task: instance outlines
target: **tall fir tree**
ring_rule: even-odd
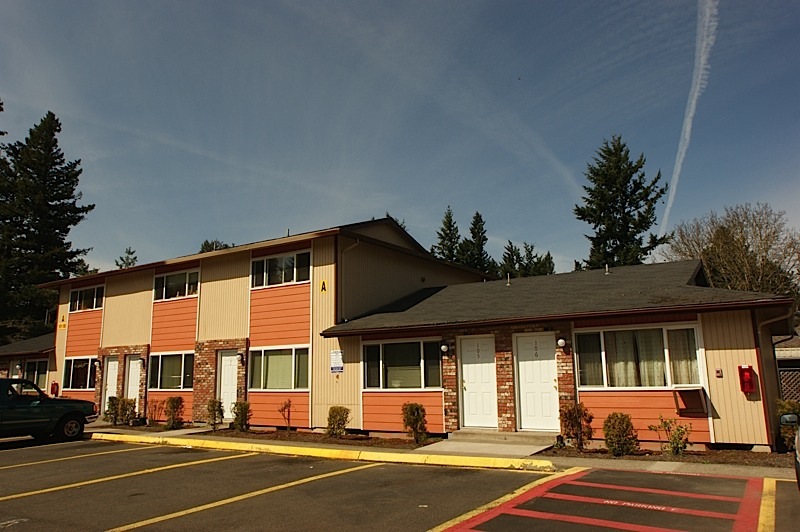
[[[583,199],[584,204],[575,206],[574,213],[578,219],[589,223],[595,232],[592,236],[586,235],[591,243],[589,258],[584,262],[587,269],[640,264],[657,247],[669,241],[669,234],[659,238],[653,233],[649,233],[647,243],[644,242],[644,236],[656,222],[655,206],[666,192],[667,186],[659,187],[661,172],[648,184],[643,169],[646,160],[643,154],[634,162],[630,159],[630,152],[620,136],[613,135],[611,141],[605,140],[597,151],[592,163],[587,166],[586,176],[591,185],[583,187],[586,193]]]
[[[501,263],[499,265],[499,270],[501,278],[505,278],[509,276],[513,278],[522,277],[523,258],[520,249],[508,239],[505,247]]]
[[[78,224],[94,208],[93,204],[79,205],[82,195],[77,189],[81,173],[80,160],[66,161],[56,138],[61,131],[61,123],[52,112],[48,112],[40,122],[30,130],[24,142],[16,142],[0,146],[0,337],[5,341],[26,338],[52,329],[45,324],[47,312],[55,306],[55,294],[37,288],[38,284],[70,277],[86,265],[81,257],[87,253],[87,249],[73,249],[71,242],[67,240],[71,228]]]
[[[126,247],[124,254],[114,261],[116,265],[119,269],[124,269],[132,267],[136,265],[138,261],[138,257],[136,255],[136,251],[130,247]]]
[[[438,258],[454,263],[458,261],[458,252],[461,239],[457,224],[454,219],[451,207],[448,205],[442,220],[442,224],[441,228],[437,233],[437,243],[431,247],[431,253]]]
[[[485,249],[488,242],[488,237],[486,236],[485,223],[480,213],[476,212],[472,220],[470,228],[470,237],[461,241],[458,248],[458,262],[464,265],[480,271],[490,277],[498,277],[498,265]]]

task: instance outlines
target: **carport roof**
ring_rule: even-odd
[[[731,310],[737,308],[776,307],[781,310],[792,308],[792,300],[784,296],[763,293],[711,288],[707,286],[700,260],[612,268],[608,271],[596,270],[515,279],[463,284],[422,290],[357,319],[336,325],[322,332],[325,337],[397,332],[402,330],[441,329],[457,326],[557,320],[659,312],[694,312],[702,310]]]

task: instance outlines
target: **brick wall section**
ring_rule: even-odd
[[[246,379],[248,339],[240,339],[214,340],[202,342],[197,342],[195,346],[192,421],[208,421],[207,406],[209,400],[216,398],[217,386],[217,352],[224,350],[234,350],[245,355],[244,362],[238,364],[237,379],[237,401],[246,401]]]
[[[569,405],[574,405],[576,396],[576,389],[574,359],[571,349],[570,339],[566,338],[568,344],[563,348],[557,347],[556,352],[556,357],[558,380],[559,408]]]
[[[444,389],[444,400],[445,432],[453,432],[459,429],[459,402],[457,358],[455,336],[443,336],[443,343],[448,344],[448,353],[443,353],[442,360],[442,385]]]
[[[102,348],[98,349],[98,359],[102,364],[97,370],[95,392],[95,401],[98,405],[102,405],[103,383],[103,373],[107,365],[107,357],[112,357],[116,356],[118,361],[118,368],[117,381],[115,389],[115,396],[119,398],[124,397],[125,393],[125,383],[127,368],[127,356],[132,355],[139,355],[145,362],[140,371],[138,403],[140,406],[138,414],[143,417],[146,411],[146,390],[147,374],[146,365],[149,361],[150,346],[146,344],[138,345],[117,346]],[[103,414],[101,411],[101,418]]]
[[[508,330],[494,330],[495,358],[497,393],[498,423],[498,430],[504,432],[515,432],[517,427],[516,412],[517,410],[512,333]]]

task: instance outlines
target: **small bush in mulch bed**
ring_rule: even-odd
[[[383,448],[413,449],[442,440],[439,438],[430,438],[423,444],[417,444],[412,438],[389,438],[371,437],[367,435],[348,433],[338,437],[333,437],[323,433],[303,431],[288,431],[284,430],[264,431],[251,431],[246,433],[238,432],[228,429],[217,430],[214,435],[270,441],[288,441],[300,443],[314,443],[346,445]]]

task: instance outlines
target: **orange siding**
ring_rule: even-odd
[[[293,285],[271,287],[251,291],[250,306],[250,344],[256,346],[302,344],[310,343],[310,283],[301,283]]]
[[[95,392],[94,388],[89,390],[70,390],[63,393],[59,397],[72,399],[85,400],[93,402],[95,401]]]
[[[310,428],[309,392],[261,392],[249,391],[248,398],[252,412],[251,425],[286,427],[286,423],[278,410],[286,400],[291,400],[290,426],[296,428]]]
[[[707,414],[703,413],[678,415],[675,411],[675,404],[672,391],[657,391],[626,391],[580,392],[579,399],[595,417],[592,423],[595,439],[603,439],[602,427],[605,419],[611,412],[620,412],[631,415],[634,427],[637,431],[639,439],[643,441],[658,441],[658,434],[648,429],[648,425],[659,425],[659,414],[665,419],[675,419],[683,425],[691,425],[692,431],[688,439],[693,443],[706,443],[711,442]],[[680,408],[700,409],[699,392],[682,391],[678,395]],[[666,438],[662,432],[661,437]]]
[[[184,408],[183,421],[192,421],[193,403],[193,390],[147,391],[148,415],[153,401],[161,401],[165,404],[168,397],[174,397],[178,396],[183,397],[184,403]],[[166,418],[162,408],[161,418],[155,421],[165,421]]]
[[[186,351],[194,351],[196,339],[197,310],[198,298],[192,297],[170,301],[164,301],[154,302],[152,326],[151,352],[160,352],[177,350]]]
[[[68,320],[67,331],[66,356],[76,356],[97,354],[100,346],[102,318],[102,309],[71,313]]]
[[[371,431],[400,432],[405,432],[402,416],[402,405],[407,402],[413,402],[422,404],[426,412],[427,430],[432,433],[444,433],[444,404],[442,391],[419,391],[417,392],[363,392],[363,429]]]

